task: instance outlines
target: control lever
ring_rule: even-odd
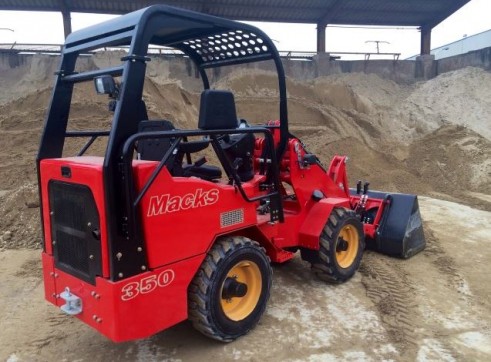
[[[361,192],[362,181],[360,180],[358,180],[356,186],[356,193],[358,194],[362,193]]]
[[[316,155],[312,154],[304,154],[303,159],[303,166],[307,166],[316,164],[318,161]]]
[[[205,164],[207,161],[205,156],[200,157],[198,160],[195,161],[193,166],[199,167]]]
[[[233,163],[232,165],[234,170],[237,170],[241,165],[242,167],[243,161],[243,159],[241,158],[236,158]]]

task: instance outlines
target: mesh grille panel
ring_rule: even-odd
[[[270,54],[269,48],[265,44],[264,40],[254,33],[240,30],[231,31],[195,39],[183,42],[184,46],[193,50],[200,58],[203,63],[208,63],[216,61],[241,59],[250,56],[266,55]]]
[[[80,271],[86,274],[89,274],[89,257],[88,244],[79,238],[73,236],[68,233],[58,230],[56,234],[58,257],[58,262],[65,264],[65,266],[71,267]]]
[[[220,216],[220,224],[221,228],[227,227],[233,225],[240,224],[244,222],[244,210],[242,209],[236,209],[238,210],[234,210],[227,212],[221,213]]]
[[[101,275],[101,251],[100,240],[96,236],[100,229],[97,207],[90,188],[84,185],[65,183],[52,180],[49,185],[49,191],[51,218],[51,233],[56,267],[85,281],[95,284],[95,275]]]

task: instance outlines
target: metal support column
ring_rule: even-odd
[[[327,24],[323,24],[319,23],[317,25],[317,53],[325,53],[326,51],[326,28]]]
[[[430,27],[422,26],[421,29],[421,50],[420,55],[425,55],[430,54],[431,48],[431,34],[432,28]]]
[[[63,10],[62,13],[63,20],[64,32],[65,38],[72,32],[71,19],[71,15],[70,11],[66,10]]]

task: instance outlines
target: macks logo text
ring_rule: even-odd
[[[148,217],[161,215],[166,213],[170,213],[182,210],[207,206],[214,204],[219,200],[219,189],[212,189],[208,191],[203,191],[202,189],[198,189],[193,193],[189,193],[182,196],[172,196],[169,194],[163,194],[159,196],[151,196],[147,214]]]

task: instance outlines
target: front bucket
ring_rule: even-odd
[[[418,202],[416,195],[405,194],[370,192],[370,196],[374,196],[378,198],[384,198],[386,201],[384,211],[378,228],[376,233],[375,246],[376,250],[382,253],[407,259],[424,249],[426,245]]]

